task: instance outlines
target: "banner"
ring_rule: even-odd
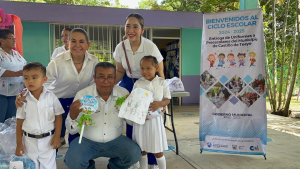
[[[200,145],[202,151],[220,152],[225,153],[238,154],[265,155],[266,150],[267,136],[266,99],[265,80],[264,41],[262,9],[255,9],[253,10],[244,10],[220,13],[208,14],[204,14],[203,25],[201,61],[200,84]]]

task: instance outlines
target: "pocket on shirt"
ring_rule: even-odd
[[[163,88],[159,86],[160,87],[155,88],[154,95],[155,100],[158,101],[162,100],[163,98]]]
[[[47,114],[47,119],[49,123],[53,123],[55,120],[54,110],[53,107],[48,107],[46,108]]]
[[[111,127],[115,128],[119,128],[122,124],[123,126],[123,119],[119,117],[118,116],[119,111],[115,110],[117,111],[113,111],[112,114],[111,118],[110,116],[111,120]]]

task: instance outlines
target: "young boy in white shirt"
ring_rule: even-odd
[[[46,89],[43,85],[47,80],[45,66],[37,62],[33,62],[25,65],[23,69],[23,78],[27,91],[25,94],[27,102],[22,107],[18,108],[16,116],[17,120],[16,134],[17,140],[17,145],[15,155],[20,156],[25,153],[30,159],[34,161],[36,169],[56,169],[56,149],[61,145],[60,138],[62,123],[62,115],[64,111],[57,97],[51,92]]]

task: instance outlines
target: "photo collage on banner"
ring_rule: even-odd
[[[203,23],[202,42],[201,61],[200,84],[200,136],[199,136],[201,151],[219,152],[236,154],[265,155],[266,150],[267,136],[266,100],[265,77],[264,44],[263,24],[262,9],[254,9],[252,10],[244,10],[220,13],[204,14]]]

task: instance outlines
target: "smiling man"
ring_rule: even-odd
[[[128,94],[127,90],[119,86],[115,86],[116,76],[116,70],[113,64],[106,62],[101,62],[96,65],[94,78],[95,84],[88,87],[78,92],[75,97],[73,103],[70,107],[70,112],[66,121],[66,127],[71,134],[79,133],[79,129],[76,122],[81,116],[79,115],[82,109],[80,109],[81,103],[79,99],[86,95],[94,96],[98,102],[98,109],[95,113],[91,115],[95,124],[89,127],[88,131],[84,131],[81,144],[78,143],[79,137],[72,141],[69,149],[66,154],[64,161],[68,168],[73,169],[79,169],[94,168],[94,163],[93,159],[100,157],[106,157],[110,158],[108,168],[115,169],[126,169],[140,160],[141,154],[141,150],[139,146],[127,137],[122,135],[123,125],[124,119],[118,117],[118,111],[114,106],[118,97],[122,97]]]

